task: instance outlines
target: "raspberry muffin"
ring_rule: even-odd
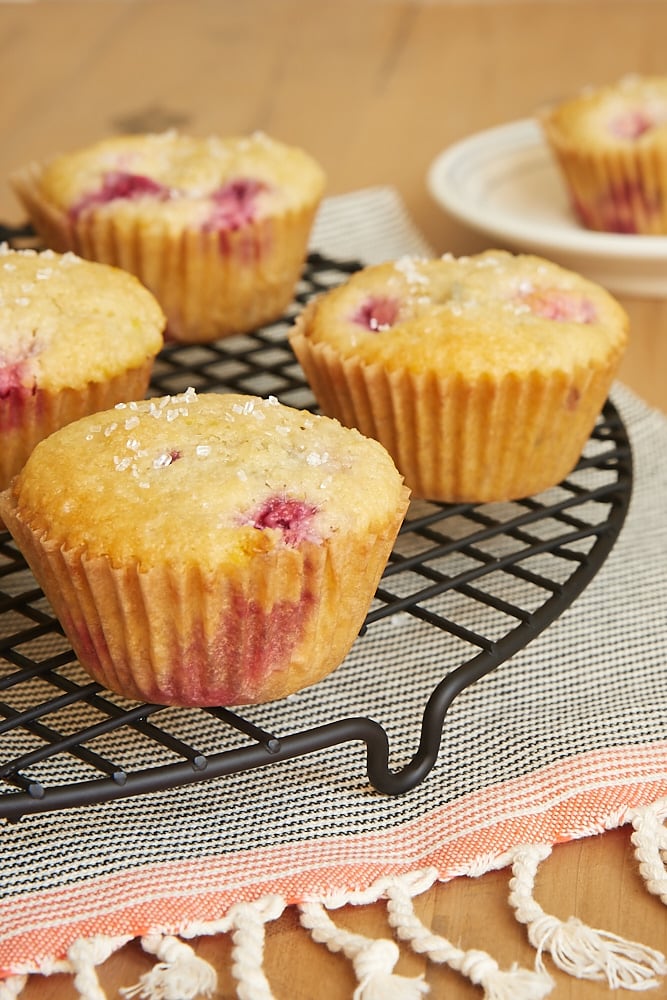
[[[543,130],[561,172],[576,218],[588,229],[615,233],[656,235],[667,233],[667,77],[630,76],[613,85],[589,89],[580,95],[551,108],[540,117]]]
[[[119,401],[144,396],[155,356],[163,345],[164,317],[155,299],[134,277],[118,269],[82,260],[71,253],[60,255],[53,252],[15,251],[3,245],[0,249],[0,299],[2,306],[0,341],[0,488],[4,489],[23,464],[37,442],[61,426],[94,411],[109,408]]]
[[[403,259],[362,269],[340,286],[311,301],[290,331],[290,341],[323,412],[383,442],[415,496],[447,502],[479,502],[515,499],[544,490],[562,480],[574,467],[603,405],[627,339],[627,317],[620,305],[602,288],[550,262],[534,257],[493,250],[469,258]]]
[[[129,403],[70,424],[39,445],[9,489],[0,495],[0,511],[52,605],[83,667],[102,684],[126,697],[166,704],[211,706],[261,702],[283,697],[326,676],[343,660],[362,625],[408,504],[408,493],[389,455],[379,444],[327,418],[289,408],[272,399],[226,394],[198,395],[190,389],[182,395]]]
[[[180,341],[203,342],[256,328],[279,317],[290,302],[305,259],[312,222],[324,189],[324,175],[319,165],[304,151],[278,142],[262,134],[235,138],[196,138],[169,132],[108,138],[86,148],[56,157],[48,163],[32,165],[13,176],[13,187],[46,245],[60,251],[73,250],[84,257],[119,266],[135,274],[156,296],[168,318],[168,338]]]

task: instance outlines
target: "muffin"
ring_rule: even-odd
[[[155,299],[134,277],[118,269],[82,260],[71,253],[16,251],[0,246],[0,298],[3,318],[0,329],[0,487],[4,489],[23,464],[37,442],[61,426],[84,415],[145,394],[155,356],[163,345],[164,317]]]
[[[576,217],[588,229],[613,233],[657,235],[667,233],[667,77],[631,76],[611,86],[593,88],[544,112],[540,117],[543,131],[561,173]]]
[[[261,702],[281,698],[326,676],[343,660],[361,627],[407,507],[408,493],[390,457],[380,445],[330,419],[256,397],[231,394],[197,394],[191,388],[182,395],[129,403],[68,425],[37,446],[18,478],[0,496],[0,511],[54,609],[82,665],[99,683],[125,696],[163,704],[212,706]]]
[[[312,300],[290,330],[289,339],[322,411],[384,444],[415,496],[446,502],[485,502],[515,499],[542,491],[563,479],[574,467],[604,402],[627,339],[627,316],[618,303],[601,287],[541,258],[493,250],[472,257],[429,259],[406,258],[362,269],[343,284]]]
[[[168,319],[168,339],[198,343],[253,329],[278,318],[290,302],[305,259],[312,222],[325,186],[322,168],[304,151],[278,142],[260,133],[245,137],[199,139],[169,132],[108,138],[86,148],[22,169],[12,179],[13,188],[46,245],[59,251],[72,250],[87,258],[119,266],[137,275],[159,301]]]

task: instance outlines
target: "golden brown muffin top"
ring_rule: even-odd
[[[88,147],[57,156],[43,167],[39,181],[40,192],[48,202],[76,218],[83,212],[109,210],[149,219],[157,212],[163,224],[167,222],[175,227],[220,225],[222,219],[229,228],[236,228],[250,218],[260,218],[317,203],[322,195],[325,181],[322,169],[311,156],[299,148],[283,144],[259,132],[249,136],[197,138],[170,131],[159,134],[128,135],[106,138]]]
[[[307,309],[289,336],[305,336],[311,344],[333,349],[338,356],[397,371],[434,372],[440,376],[461,373],[470,378],[537,372],[571,371],[580,366],[607,362],[621,353],[627,340],[627,317],[621,306],[602,287],[541,258],[492,249],[476,256],[456,258],[449,255],[436,259],[407,258],[362,269],[342,285],[321,295]]]
[[[402,480],[385,448],[331,419],[282,405],[275,400],[234,394],[198,394],[191,388],[183,394],[124,404],[70,424],[39,444],[3,498],[34,531],[70,548],[83,547],[89,555],[106,555],[114,565],[138,564],[141,570],[166,563],[212,570],[221,564],[233,565],[271,548],[323,542],[338,531],[357,537],[376,532],[407,503]]]
[[[630,75],[613,84],[600,87],[589,87],[577,96],[557,104],[545,111],[540,117],[547,134],[559,144],[587,151],[640,147],[656,143],[667,144],[667,77]]]
[[[72,253],[60,255],[48,250],[40,253],[32,250],[14,251],[3,245],[0,249],[0,301],[2,308],[0,327],[0,389],[40,387],[56,391],[66,387],[79,388],[91,381],[103,381],[122,372],[142,365],[162,348],[165,319],[155,299],[135,277],[119,269],[83,260]]]

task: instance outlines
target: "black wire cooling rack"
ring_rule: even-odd
[[[370,718],[357,714],[303,729],[297,700],[287,732],[276,733],[254,723],[252,711],[239,712],[226,708],[180,710],[198,715],[206,749],[180,738],[160,705],[127,703],[85,677],[48,605],[8,533],[0,533],[0,817],[15,821],[24,815],[100,802],[214,778],[268,765],[354,741],[365,743],[368,779],[377,791],[388,794],[404,793],[422,781],[437,760],[447,709],[462,690],[509,659],[564,611],[594,576],[614,544],[624,520],[632,489],[632,456],[625,428],[612,402],[607,402],[576,469],[562,484],[545,494],[509,504],[447,505],[418,501],[411,505],[358,642],[386,617],[405,613],[458,643],[455,663],[444,650],[436,686],[424,692],[421,728],[409,743],[415,750],[403,766],[390,768],[388,731]],[[253,333],[202,345],[168,345],[158,357],[150,389],[152,395],[173,394],[192,386],[199,391],[230,391],[275,396],[288,405],[314,409],[314,401],[285,336],[292,319],[310,297],[344,280],[359,264],[310,255],[292,307],[282,320]],[[474,623],[442,613],[442,596],[454,593],[475,607]],[[129,763],[100,749],[111,733],[118,748],[125,734],[142,747]],[[0,238],[14,237],[14,245],[30,245],[30,230],[0,231]]]

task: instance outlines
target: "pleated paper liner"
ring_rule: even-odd
[[[433,372],[388,371],[378,364],[364,364],[353,358],[342,358],[331,346],[311,342],[301,331],[308,318],[300,317],[290,341],[323,412],[383,443],[415,496],[445,502],[489,502],[510,500],[539,493],[563,480],[574,468],[606,398],[616,366],[615,357],[606,366],[581,368],[571,375],[558,372],[547,376],[536,372],[525,378],[510,374],[498,379],[481,377],[471,381],[460,375],[440,376]]]
[[[304,542],[295,547],[280,546],[212,572],[179,561],[149,568],[114,563],[112,553],[94,557],[45,531],[32,530],[17,511],[10,490],[0,496],[0,510],[56,614],[82,666],[102,685],[127,697],[166,705],[241,705],[280,699],[323,678],[342,662],[359,633],[407,507],[407,490],[403,506],[390,513],[376,532],[340,531],[320,543]]]
[[[88,210],[73,218],[47,201],[40,188],[41,167],[35,163],[12,177],[13,186],[45,245],[61,252],[70,250],[87,259],[118,266],[136,275],[153,293],[167,316],[167,338],[181,342],[202,343],[254,329],[279,318],[291,302],[303,267],[317,204],[306,202],[299,208],[285,209],[230,230],[176,229],[160,219],[158,212],[141,217],[107,206]]]
[[[4,399],[0,419],[0,433],[2,440],[0,451],[0,489],[5,489],[13,476],[18,473],[36,444],[59,428],[86,415],[113,407],[117,403],[128,399],[143,398],[147,390],[154,360],[151,358],[144,364],[100,382],[92,381],[78,388],[68,387],[56,390],[40,387],[34,391],[12,392]]]

